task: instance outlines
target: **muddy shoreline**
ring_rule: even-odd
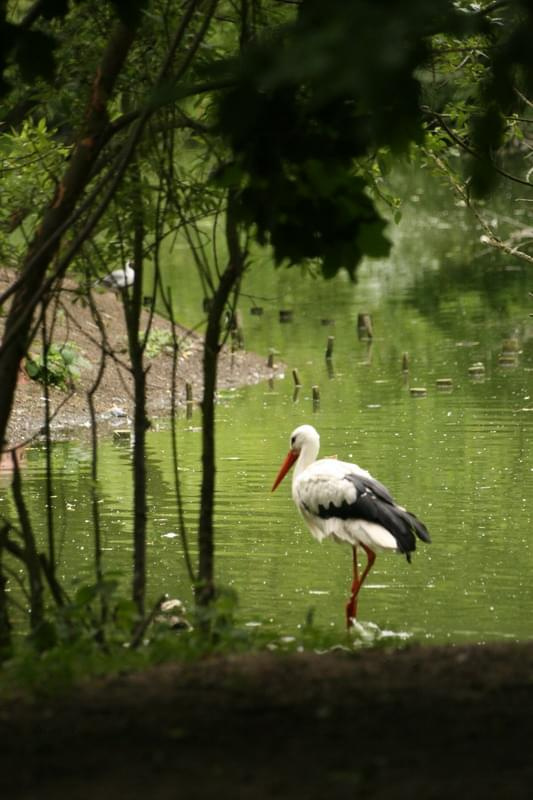
[[[89,307],[81,302],[76,293],[76,282],[65,280],[57,303],[48,314],[48,328],[53,328],[53,341],[59,345],[66,344],[74,349],[79,368],[73,391],[50,386],[52,424],[51,429],[54,438],[80,436],[91,425],[87,393],[93,385],[97,375],[103,347],[114,353],[115,357],[107,356],[103,378],[94,397],[97,422],[103,431],[116,427],[129,428],[133,414],[133,379],[127,367],[127,335],[121,299],[115,292],[99,290],[93,293],[99,316],[106,329],[104,340]],[[172,368],[171,325],[166,319],[154,316],[151,325],[152,335],[145,359],[147,370],[147,407],[149,419],[155,426],[159,418],[167,420],[171,412],[171,382]],[[8,430],[8,443],[11,448],[40,435],[44,420],[44,390],[42,384],[29,378],[23,366],[20,371],[15,400]],[[283,366],[268,367],[267,356],[240,349],[232,350],[230,337],[219,355],[217,390],[229,390],[275,378],[283,374]],[[190,384],[194,406],[201,402],[203,391],[202,359],[203,355],[203,337],[197,332],[177,324],[176,331],[179,342],[175,391],[178,405],[182,407],[186,405],[186,385]],[[14,277],[11,272],[0,269],[0,291],[5,290]],[[37,356],[42,351],[39,339],[30,347],[30,353]],[[144,311],[141,326],[144,331],[149,323],[149,313]],[[4,320],[0,317],[0,336],[3,331]]]

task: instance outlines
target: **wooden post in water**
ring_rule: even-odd
[[[501,353],[498,358],[498,362],[500,366],[507,367],[513,367],[518,366],[519,360],[518,362],[518,357],[517,353]]]
[[[320,405],[320,391],[318,386],[314,385],[313,387],[312,385],[312,393],[313,411],[317,411],[319,409]]]
[[[302,385],[299,376],[298,372],[296,368],[293,368],[292,373],[293,379],[295,386],[295,387],[299,387]]]
[[[275,365],[274,362],[274,351],[270,349],[267,361],[267,365],[268,367],[273,369]]]
[[[332,358],[334,344],[335,338],[334,336],[328,336],[325,357],[328,360]]]
[[[193,391],[191,382],[186,382],[185,386],[186,400],[186,418],[188,419],[192,417],[193,405]]]
[[[409,370],[409,356],[407,352],[404,352],[402,356],[402,371],[404,372],[408,372]]]
[[[468,372],[470,377],[477,378],[481,377],[482,379],[485,375],[485,365],[481,362],[475,362],[468,368]]]
[[[519,341],[517,337],[509,337],[511,338],[504,339],[502,343],[502,353],[517,353],[519,350]]]
[[[359,339],[373,339],[373,334],[372,319],[370,313],[358,313],[357,323],[358,335]]]

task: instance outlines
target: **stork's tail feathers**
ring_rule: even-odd
[[[427,543],[431,543],[431,539],[428,531],[424,524],[413,514],[405,510],[405,514],[409,521],[411,531],[415,533],[418,538]],[[411,563],[411,553],[416,547],[416,540],[413,536],[412,546],[413,544],[412,550],[404,551],[408,563]]]
[[[428,531],[426,527],[415,515],[410,512],[407,512],[411,520],[414,531],[418,537],[418,538],[427,543],[431,543],[431,539]]]

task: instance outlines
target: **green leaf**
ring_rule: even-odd
[[[66,365],[71,365],[75,361],[77,354],[73,349],[65,345],[61,350],[61,355],[63,360]]]
[[[114,622],[118,629],[127,631],[131,631],[133,624],[138,618],[138,611],[136,605],[130,600],[121,597],[116,603],[114,607]]]
[[[26,371],[28,375],[31,379],[36,379],[40,372],[41,368],[34,360],[28,359],[26,361]]]
[[[78,589],[75,595],[75,601],[77,605],[82,606],[86,606],[93,602],[96,597],[98,593],[97,585],[93,584],[91,585],[84,585]]]
[[[387,151],[381,151],[377,157],[377,162],[381,173],[384,177],[390,173],[392,166],[392,161],[391,154]]]

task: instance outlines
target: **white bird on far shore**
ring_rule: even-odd
[[[134,284],[135,274],[132,261],[128,260],[124,267],[116,269],[111,272],[102,279],[99,283],[115,290],[121,290],[129,287]]]

